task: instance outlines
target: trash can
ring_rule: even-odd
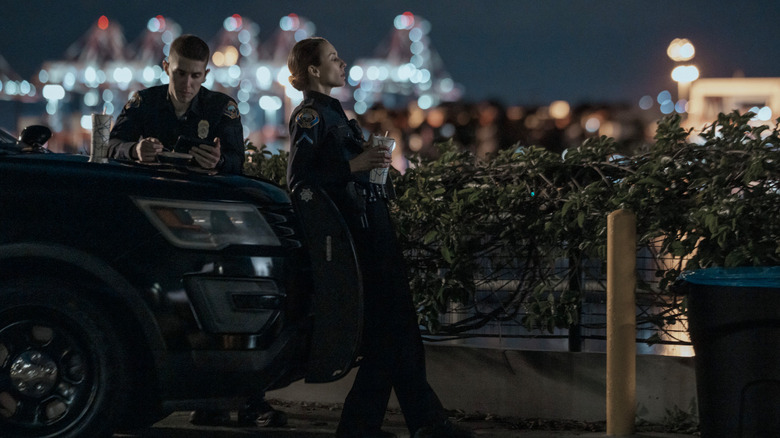
[[[701,437],[780,437],[780,266],[774,267],[710,268],[684,273],[681,277],[682,290],[687,294],[689,331],[695,352],[695,367]]]

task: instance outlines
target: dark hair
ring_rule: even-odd
[[[207,44],[200,38],[194,35],[189,34],[185,34],[176,38],[172,43],[170,49],[171,54],[175,53],[182,57],[195,60],[208,62],[210,54],[210,50]]]
[[[317,66],[321,64],[320,54],[321,46],[328,41],[320,37],[310,37],[297,42],[292,49],[288,57],[287,63],[290,73],[289,80],[293,87],[299,91],[303,91],[309,87],[308,68],[310,65]]]

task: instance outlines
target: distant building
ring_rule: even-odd
[[[751,111],[755,113],[754,123],[767,124],[780,116],[780,78],[704,78],[692,82],[690,88],[688,112],[686,126],[691,127],[698,131],[706,125],[712,123],[716,120],[719,113],[727,113],[737,110],[741,113]]]

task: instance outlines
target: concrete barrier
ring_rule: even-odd
[[[606,421],[606,354],[508,350],[426,344],[426,356],[429,382],[436,391],[446,408],[522,418],[538,418],[601,421]],[[693,358],[652,355],[636,355],[636,387],[637,417],[652,422],[661,422],[667,413],[675,408],[687,411],[696,398],[696,384]],[[356,369],[343,379],[329,384],[308,384],[297,382],[286,388],[269,392],[266,397],[272,399],[326,403],[342,403],[351,387]],[[398,407],[397,401],[392,397],[390,407]]]

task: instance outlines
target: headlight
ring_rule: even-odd
[[[281,246],[280,241],[255,206],[241,203],[184,201],[177,200],[134,198],[135,202],[153,224],[173,245],[184,248],[219,250],[230,245],[254,245]]]

